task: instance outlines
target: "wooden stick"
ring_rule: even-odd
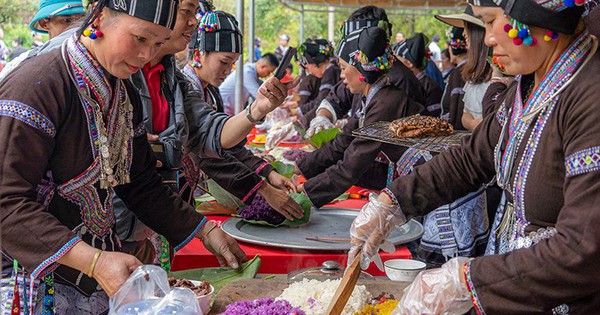
[[[349,242],[352,240],[349,238],[328,238],[315,236],[313,237],[307,237],[304,239],[308,240],[324,242],[332,242],[334,243],[339,242],[344,243]]]
[[[341,314],[353,291],[361,272],[360,267],[360,252],[355,258],[351,264],[347,268],[338,288],[337,289],[331,302],[326,313],[328,315],[339,315]]]

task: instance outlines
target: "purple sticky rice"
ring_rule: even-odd
[[[264,298],[260,299],[236,302],[227,306],[225,311],[219,315],[305,315],[305,312],[298,308],[293,307],[287,300],[275,300],[271,298]]]

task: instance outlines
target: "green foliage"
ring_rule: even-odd
[[[273,52],[279,44],[278,36],[285,33],[291,37],[290,45],[297,47],[300,43],[300,25],[301,13],[285,6],[276,0],[255,0],[255,37],[261,38],[261,49],[263,53]],[[434,34],[439,34],[444,41],[446,32],[449,28],[447,25],[435,19],[433,15],[447,13],[450,11],[421,11],[414,10],[410,11],[394,10],[387,9],[389,19],[393,26],[391,42],[395,43],[395,34],[401,31],[407,38],[418,32],[422,32],[431,39]],[[327,11],[327,6],[305,6],[305,27],[304,31],[305,39],[318,37],[323,38],[328,38],[328,12],[312,12],[316,11]],[[336,8],[334,42],[339,41],[340,37],[337,27],[357,8]],[[214,4],[217,9],[236,14],[236,1],[226,0],[214,0]],[[245,39],[247,35],[249,2],[245,0]]]
[[[29,22],[35,14],[38,6],[38,0],[0,0],[0,24],[4,27],[6,23],[15,23],[19,24],[26,23],[28,24]]]

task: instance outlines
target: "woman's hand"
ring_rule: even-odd
[[[291,82],[284,84],[280,82],[277,78],[271,77],[261,85],[257,94],[257,97],[252,106],[252,117],[255,119],[261,119],[283,103],[288,94],[288,90],[294,88],[299,82],[300,78],[298,77]]]
[[[354,220],[351,226],[350,232],[351,238],[351,248],[348,255],[348,262],[351,263],[357,255],[360,255],[362,269],[367,269],[371,262],[375,262],[378,268],[383,271],[383,264],[378,253],[380,249],[388,252],[392,252],[396,249],[391,243],[387,242],[387,238],[393,227],[402,225],[406,222],[406,218],[402,212],[399,206],[389,205],[385,201],[378,200],[374,194],[371,194],[369,203],[365,204],[358,216]],[[380,194],[381,198],[385,200],[386,196],[381,196],[386,194]]]
[[[220,265],[223,266],[229,265],[232,269],[238,269],[240,265],[248,260],[243,250],[242,250],[234,239],[222,231],[219,227],[215,226],[212,222],[208,221],[198,233],[197,236],[203,243],[206,249],[210,251],[217,259]]]
[[[262,195],[270,206],[276,211],[283,215],[287,219],[294,222],[294,218],[300,219],[304,216],[304,212],[301,206],[292,198],[284,191],[276,188],[265,182],[261,187],[258,192]]]
[[[473,306],[470,295],[464,280],[464,269],[465,263],[470,259],[463,257],[456,257],[447,262],[440,268],[422,271],[415,279],[410,286],[405,289],[404,294],[396,309],[399,314],[464,314],[470,310]]]
[[[131,255],[123,253],[117,252],[103,251],[99,257],[93,272],[93,278],[97,281],[107,294],[109,296],[113,296],[125,282],[136,268],[142,264],[138,259]]]
[[[276,188],[281,189],[288,192],[288,193],[297,192],[295,187],[291,180],[281,175],[275,171],[271,171],[268,176],[268,180],[270,184]]]

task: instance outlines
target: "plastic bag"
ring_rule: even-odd
[[[161,267],[150,265],[144,265],[137,268],[114,296],[111,297],[109,303],[109,315],[147,315],[154,314],[158,315],[163,314],[194,315],[198,314],[204,315],[198,303],[196,295],[192,290],[185,288],[175,288],[171,289],[169,285],[166,272]]]

